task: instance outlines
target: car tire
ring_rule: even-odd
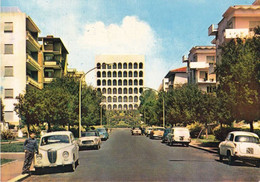
[[[234,159],[231,154],[230,152],[227,153],[228,163],[230,165],[232,165],[234,161]]]
[[[36,167],[35,168],[35,173],[37,174],[41,174],[42,172],[42,168]]]
[[[76,165],[74,161],[70,166],[69,164],[69,170],[70,172],[74,172],[76,168]]]
[[[189,143],[186,143],[186,147],[189,147]]]
[[[219,154],[219,161],[222,162],[223,160],[223,156]]]
[[[256,167],[260,168],[260,160],[256,162]]]

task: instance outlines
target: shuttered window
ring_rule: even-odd
[[[7,54],[13,54],[13,44],[5,44],[5,48],[4,53]]]
[[[13,22],[5,22],[4,25],[4,32],[13,32]]]
[[[7,77],[12,77],[13,75],[13,66],[5,66],[5,72],[4,76]]]
[[[5,98],[13,98],[13,89],[5,89]]]

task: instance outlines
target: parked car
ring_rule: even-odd
[[[131,131],[132,135],[141,135],[142,133],[141,129],[137,127],[133,127],[133,129]]]
[[[107,128],[97,128],[96,130],[98,131],[100,136],[101,140],[105,140],[109,139],[109,135],[106,129]]]
[[[258,167],[260,166],[260,147],[259,138],[257,134],[250,132],[236,131],[234,131],[229,133],[225,141],[221,142],[219,145],[219,157],[221,162],[224,158],[228,158],[228,164],[232,165],[235,159],[236,160],[247,160],[255,162]]]
[[[100,150],[101,140],[100,136],[98,132],[98,131],[93,130],[91,131],[83,132],[81,135],[81,136],[78,140],[79,147],[93,147],[98,150],[99,148]]]
[[[146,127],[145,130],[145,134],[148,138],[150,135],[150,133],[152,129],[152,127]]]
[[[76,140],[75,140],[73,135],[72,132],[68,131],[56,131],[58,132],[53,132],[47,133],[42,136],[40,140],[39,149],[39,153],[35,155],[34,161],[34,165],[36,172],[39,172],[42,168],[46,167],[67,166],[69,167],[71,171],[75,171],[76,165],[80,164],[79,163],[79,147]]]
[[[167,135],[171,132],[171,128],[166,128],[164,131],[164,133],[162,137],[162,143],[165,143],[167,140]]]
[[[162,139],[164,132],[165,128],[163,127],[153,127],[150,133],[150,139]]]
[[[168,140],[167,138],[167,144],[169,145],[173,145],[174,143],[181,144],[188,147],[190,142],[191,142],[190,133],[188,128],[182,127],[174,127],[170,130],[172,131],[167,135]]]

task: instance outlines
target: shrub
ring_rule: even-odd
[[[1,134],[1,139],[4,140],[13,140],[15,138],[15,134],[9,130],[5,130],[7,131],[3,131]]]
[[[191,138],[197,138],[200,132],[203,127],[204,126],[198,123],[195,123],[193,124],[188,127],[190,131]]]

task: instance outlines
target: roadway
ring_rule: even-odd
[[[130,133],[130,129],[114,129],[112,132],[109,140],[103,142],[100,150],[86,150],[80,151],[80,163],[75,172],[65,172],[60,169],[55,169],[47,170],[46,173],[39,175],[32,175],[24,181],[108,181],[260,181],[260,169],[250,165],[241,162],[237,162],[232,166],[219,162],[218,155],[190,147],[174,146],[169,147],[158,140],[151,140],[144,136],[132,136]]]

